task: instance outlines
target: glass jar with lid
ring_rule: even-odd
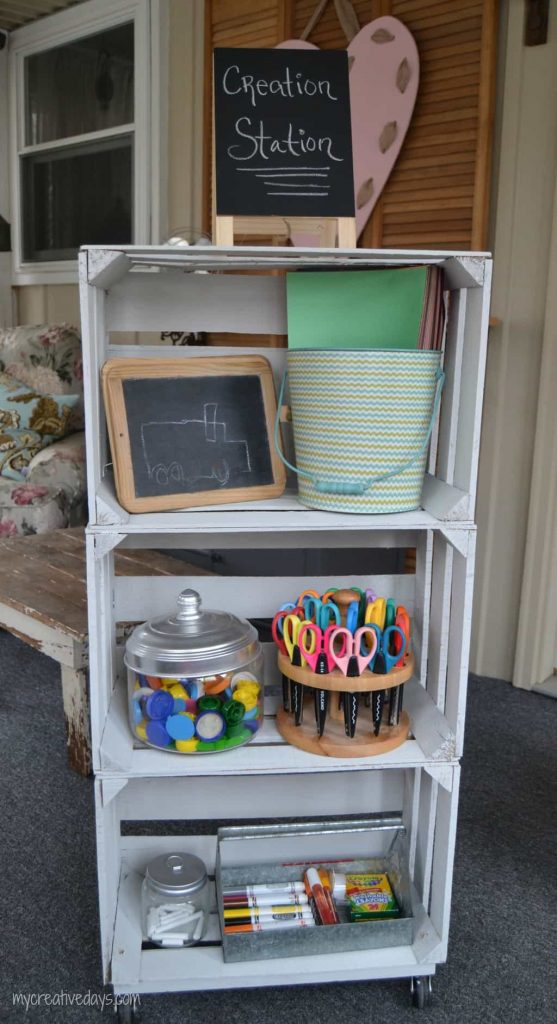
[[[176,947],[192,945],[200,941],[206,928],[209,911],[209,889],[206,869],[202,860],[194,855],[182,852],[159,855],[148,864],[142,885],[141,898],[142,925],[144,937],[162,947]]]
[[[127,640],[124,660],[127,667],[129,720],[134,736],[148,746],[185,754],[221,752],[248,743],[263,724],[263,659],[257,631],[250,623],[227,612],[202,608],[199,593],[188,589],[179,594],[176,614],[147,622],[137,627]]]

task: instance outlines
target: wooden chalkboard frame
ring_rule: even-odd
[[[220,356],[210,357],[170,359],[134,358],[114,358],[104,364],[101,375],[108,431],[111,448],[117,497],[123,508],[132,513],[142,513],[181,509],[197,506],[260,500],[280,496],[285,489],[286,477],[284,466],[276,452],[273,437],[276,408],[276,400],[271,365],[262,356]],[[270,484],[252,486],[170,493],[163,495],[137,496],[136,492],[130,435],[123,387],[126,381],[174,378],[212,377],[256,376],[260,379],[273,480]]]

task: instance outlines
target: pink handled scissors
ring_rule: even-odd
[[[360,675],[373,659],[377,648],[377,638],[374,631],[368,626],[362,626],[353,634],[345,627],[333,627],[330,632],[329,641],[330,646],[329,650],[333,661],[345,676],[353,678]],[[338,654],[334,646],[338,638],[343,638],[343,646]],[[368,638],[368,647],[365,642],[366,634]],[[363,649],[366,653],[362,654]]]
[[[314,623],[307,622],[302,625],[299,636],[299,642],[303,649],[304,657],[314,673],[321,674],[326,674],[332,671],[334,666],[331,642],[331,634],[338,628],[334,625],[330,625],[324,630]],[[314,636],[315,642],[311,645],[313,650],[307,651],[305,639],[308,633]]]

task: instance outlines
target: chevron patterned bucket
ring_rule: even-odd
[[[441,353],[437,351],[381,351],[294,350],[288,352],[288,371],[297,466],[291,466],[280,451],[280,436],[277,424],[275,438],[281,459],[299,475],[299,501],[306,506],[330,511],[362,513],[387,513],[417,509],[420,505],[428,445],[440,400],[444,377],[440,367]],[[278,403],[280,408],[285,386],[286,373]]]

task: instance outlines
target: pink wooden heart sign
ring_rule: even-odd
[[[347,47],[349,62],[351,116],[357,236],[361,234],[394,166],[410,123],[417,95],[419,80],[419,56],[414,38],[402,22],[392,16],[383,16],[366,25],[356,34]],[[279,44],[278,48],[293,49],[318,49],[315,45],[302,40],[293,39]]]

